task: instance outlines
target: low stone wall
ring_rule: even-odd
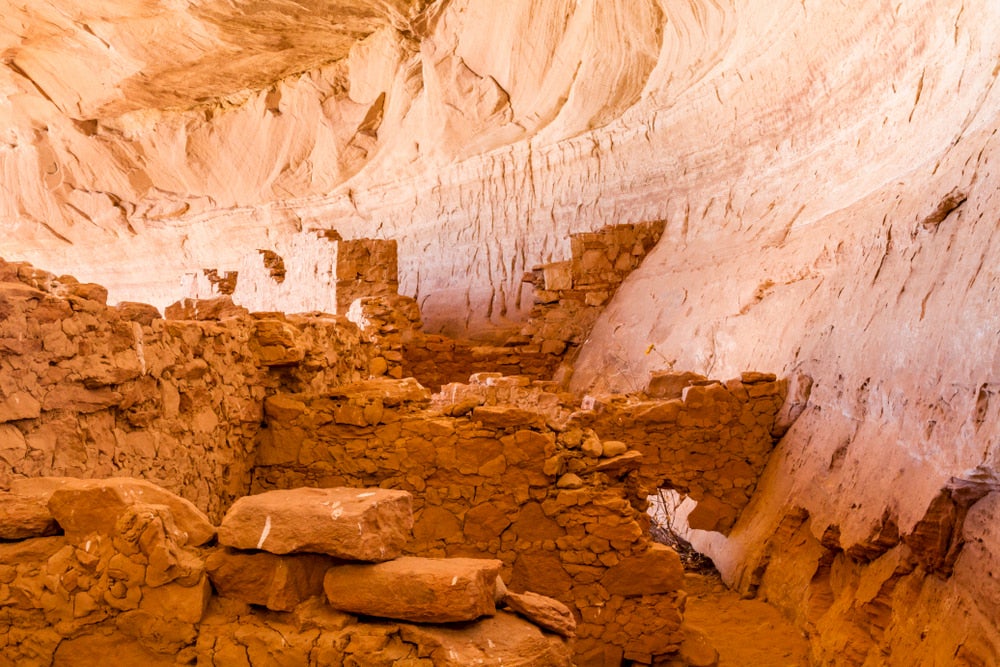
[[[531,589],[558,599],[573,608],[578,620],[577,661],[584,665],[619,665],[622,657],[643,664],[677,649],[681,640],[681,567],[676,553],[650,541],[646,512],[646,496],[659,485],[671,483],[706,502],[719,499],[720,527],[742,509],[773,444],[769,431],[780,402],[782,383],[755,376],[725,384],[714,383],[685,389],[683,399],[632,400],[570,414],[564,424],[557,423],[561,407],[541,413],[510,406],[488,405],[471,393],[454,392],[458,402],[431,407],[431,394],[413,381],[372,381],[321,396],[278,394],[265,401],[266,428],[260,432],[252,492],[303,486],[374,486],[410,491],[415,497],[414,553],[423,555],[497,557],[503,562],[513,590]],[[600,438],[601,432],[635,436],[635,442]]]
[[[224,317],[220,320],[164,320],[153,307],[133,303],[108,308],[103,287],[0,261],[0,485],[17,478],[50,475],[97,477],[127,475],[150,479],[182,495],[215,516],[249,487],[249,465],[266,395],[274,391],[321,391],[368,376],[369,346],[355,326],[340,317],[286,317],[276,313],[252,317],[226,300],[188,303],[177,310],[186,317]]]
[[[745,373],[740,377],[723,382],[703,380],[677,388],[674,397],[614,396],[585,400],[594,410],[574,413],[566,426],[592,429],[603,439],[622,440],[644,456],[638,475],[639,483],[647,489],[670,488],[690,497],[699,504],[687,519],[691,527],[727,534],[749,501],[777,441],[775,430],[778,415],[787,395],[787,383],[771,374]]]
[[[396,558],[413,525],[409,494],[377,489],[302,489],[240,499],[217,528],[190,503],[146,481],[123,478],[104,480],[42,478],[16,482],[11,492],[0,494],[0,665],[101,665],[109,660],[122,665],[204,665],[217,667],[291,665],[405,665],[416,667],[529,664],[541,667],[569,667],[574,624],[568,609],[545,596],[511,594],[498,576],[498,560]]]
[[[565,366],[559,379],[567,382],[578,351],[611,298],[630,273],[636,269],[661,236],[664,228],[663,220],[644,223],[612,225],[593,232],[571,234],[571,259],[536,267],[524,277],[524,281],[534,286],[534,303],[528,321],[518,336],[508,342],[536,348],[545,354],[564,356]]]
[[[586,338],[597,318],[620,285],[640,263],[662,234],[662,221],[610,226],[598,231],[571,235],[572,256],[569,260],[537,267],[525,276],[525,282],[532,284],[534,304],[528,321],[516,335],[503,337],[491,342],[464,340],[422,332],[419,310],[414,299],[398,295],[365,297],[352,305],[349,315],[366,333],[374,344],[384,350],[392,377],[415,377],[424,385],[435,390],[446,384],[466,382],[473,373],[496,372],[506,376],[523,375],[531,377],[567,381],[578,348]]]
[[[691,373],[659,372],[652,377],[647,391],[635,394],[584,397],[583,403],[588,409],[581,409],[579,396],[561,390],[559,383],[533,380],[525,376],[503,377],[496,373],[473,374],[468,384],[455,383],[444,386],[434,398],[435,404],[446,411],[454,406],[513,406],[544,414],[547,423],[563,431],[562,440],[581,444],[588,439],[622,441],[642,456],[636,479],[650,494],[660,488],[670,488],[699,503],[688,519],[695,528],[727,533],[748,502],[785,424],[781,424],[781,409],[786,401],[787,383],[771,374],[749,373],[722,383]]]
[[[405,343],[403,349],[403,375],[417,378],[427,387],[436,390],[446,384],[467,382],[472,374],[490,372],[508,376],[520,375],[541,378],[551,378],[563,359],[564,345],[556,351],[545,351],[538,345],[514,345],[502,346],[486,345],[435,335],[420,335],[412,338]]]
[[[0,480],[3,487],[44,475],[142,477],[177,493],[216,519],[245,493],[299,487],[382,487],[412,492],[416,519],[407,553],[421,556],[498,558],[513,591],[547,594],[569,606],[577,624],[576,663],[616,667],[624,660],[647,665],[676,652],[684,639],[682,572],[676,553],[650,540],[645,500],[656,487],[670,486],[698,500],[704,526],[724,532],[743,509],[770,452],[775,418],[785,387],[772,376],[752,373],[723,384],[695,376],[661,377],[644,394],[580,399],[559,390],[558,382],[479,374],[470,385],[449,385],[435,398],[414,379],[394,380],[405,371],[407,342],[421,335],[416,304],[404,297],[381,297],[354,304],[362,330],[343,317],[250,313],[226,298],[178,303],[168,309],[169,320],[142,303],[107,307],[105,290],[19,264],[0,263]],[[65,601],[52,621],[41,601],[29,619],[12,618],[8,642],[19,642],[39,620],[68,623],[58,642],[74,639],[76,618],[95,618],[82,596],[81,616],[67,616]],[[28,560],[36,547],[44,550],[46,563],[69,546],[78,564],[60,571],[59,578],[90,563],[77,544],[41,536],[50,543],[15,548],[8,557]],[[242,645],[230,631],[241,612],[224,609],[215,621],[214,652]],[[193,573],[178,592],[185,610],[207,602]],[[144,632],[149,618],[140,614],[131,618],[123,636]],[[14,575],[44,578],[53,574],[46,564]],[[179,633],[169,646],[190,646],[189,630],[172,626]],[[254,617],[246,622],[264,633],[276,631],[270,621]]]

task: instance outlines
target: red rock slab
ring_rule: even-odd
[[[482,667],[569,667],[573,664],[571,651],[565,642],[557,637],[543,634],[537,627],[511,614],[500,612],[495,615],[461,627],[445,627],[400,625],[400,633],[404,641],[417,644],[421,655],[427,655],[436,667],[467,667],[471,665]]]
[[[271,491],[237,500],[226,514],[219,529],[219,544],[240,549],[255,549],[277,554],[300,553],[317,553],[355,561],[379,562],[398,557],[411,535],[413,525],[411,496],[408,492],[383,489],[334,488],[298,488],[300,489]]]
[[[518,593],[508,592],[504,599],[507,608],[542,628],[568,638],[575,636],[576,632],[576,620],[571,611],[567,606],[555,599],[532,592]]]
[[[204,513],[190,502],[148,481],[132,478],[111,478],[100,480],[86,480],[74,478],[44,477],[11,481],[11,492],[23,496],[39,495],[48,497],[48,509],[70,539],[93,533],[113,534],[118,517],[127,506],[137,504],[163,505],[169,508],[177,528],[186,533],[186,537],[178,540],[180,545],[198,546],[207,543],[215,536],[215,528]]]
[[[495,582],[502,564],[499,560],[458,558],[444,559],[405,557],[393,561],[372,565],[345,565],[332,568],[326,573],[324,588],[331,607],[356,614],[416,622],[445,623],[472,620],[495,613]]]
[[[0,492],[0,539],[9,540],[20,540],[35,537],[55,535],[59,533],[59,527],[48,508],[48,497],[43,495],[23,495],[12,493]]]
[[[275,611],[290,611],[310,597],[322,595],[324,575],[334,561],[327,556],[312,554],[305,554],[280,556],[264,552],[241,552],[230,549],[219,549],[207,557],[205,565],[209,578],[219,595],[240,600],[249,604],[264,606]]]
[[[668,546],[654,543],[645,553],[626,558],[607,570],[600,582],[610,593],[627,597],[672,592],[681,588],[683,584],[683,567],[676,552]]]

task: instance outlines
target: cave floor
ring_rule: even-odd
[[[808,640],[776,609],[763,601],[741,599],[739,594],[725,586],[718,575],[689,572],[685,576],[685,587],[689,596],[686,604],[685,619],[689,625],[702,631],[719,653],[719,667],[800,667],[810,665]]]

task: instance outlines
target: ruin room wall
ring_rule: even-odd
[[[264,398],[280,388],[319,391],[368,376],[369,347],[358,329],[344,318],[298,318],[275,315],[253,318],[229,302],[194,302],[181,320],[164,320],[153,307],[129,302],[109,308],[105,288],[48,273],[26,264],[0,263],[0,483],[17,478],[57,475],[89,477],[134,476],[149,479],[184,496],[214,516],[247,491],[254,440],[262,419]],[[198,304],[208,311],[196,319]]]
[[[532,266],[566,257],[567,233],[619,222],[666,220],[664,234],[651,256],[617,293],[577,363],[576,388],[642,386],[649,370],[676,367],[724,377],[763,367],[812,387],[802,418],[783,439],[750,507],[726,540],[710,534],[695,536],[730,581],[794,612],[803,626],[830,638],[821,655],[838,656],[836,642],[859,626],[873,657],[890,650],[936,658],[995,664],[997,647],[974,637],[994,637],[999,600],[990,576],[995,492],[960,511],[951,480],[990,479],[997,467],[997,252],[998,5],[990,0],[840,4],[793,0],[735,3],[553,2],[456,3],[417,17],[396,2],[355,48],[339,44],[340,61],[276,70],[266,82],[245,73],[223,92],[211,87],[216,59],[182,49],[183,75],[134,77],[120,59],[155,60],[135,38],[130,51],[109,51],[66,12],[36,36],[11,28],[11,67],[2,71],[3,90],[20,103],[0,108],[8,124],[0,153],[3,254],[108,284],[117,298],[170,303],[181,274],[214,266],[317,222],[353,237],[380,235],[399,239],[401,291],[419,301],[431,333],[505,327],[527,314],[521,275]],[[921,552],[919,537],[929,516],[965,543],[950,575]],[[85,52],[103,78],[53,76],[61,47]],[[921,640],[922,625],[906,618],[958,618],[949,636]],[[10,6],[11,25],[33,25],[22,6]],[[192,33],[220,34],[185,14]],[[142,23],[126,11],[119,26]]]
[[[430,393],[412,380],[367,382],[319,395],[278,393],[265,401],[265,428],[258,434],[252,491],[312,486],[377,486],[409,491],[414,495],[414,539],[407,549],[420,555],[494,557],[503,560],[512,590],[534,590],[569,604],[579,619],[575,649],[582,664],[618,665],[622,657],[643,661],[670,651],[679,638],[679,561],[674,551],[651,543],[645,498],[667,483],[712,507],[702,520],[723,531],[742,510],[774,445],[770,432],[783,398],[783,385],[765,376],[687,388],[683,398],[653,399],[558,415],[566,409],[536,396],[535,411],[491,400],[491,389],[518,378],[492,378],[498,382],[472,386],[430,407]]]

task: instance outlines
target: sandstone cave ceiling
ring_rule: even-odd
[[[812,386],[802,415],[774,452],[748,513],[728,537],[701,534],[699,543],[728,577],[756,587],[787,609],[800,608],[810,589],[828,601],[830,582],[802,565],[821,551],[832,527],[841,545],[866,544],[889,524],[902,535],[918,534],[932,504],[955,480],[994,479],[1000,467],[1000,224],[1000,142],[1000,6],[993,0],[926,0],[899,4],[813,0],[530,0],[343,3],[277,2],[14,2],[0,0],[0,256],[109,286],[112,301],[130,299],[163,306],[177,300],[187,272],[234,267],[248,250],[278,247],[303,229],[334,228],[346,237],[398,238],[400,292],[417,298],[429,330],[456,333],[501,327],[522,317],[530,302],[521,277],[536,264],[569,257],[568,235],[615,223],[664,222],[663,235],[604,310],[577,360],[573,389],[626,390],[642,386],[651,371],[673,368],[724,378],[767,369]],[[996,491],[988,492],[955,573],[896,600],[909,628],[948,617],[996,629],[1000,597],[995,583]],[[888,588],[899,580],[888,558],[873,565]],[[883,637],[886,646],[913,647],[905,632]],[[756,582],[758,561],[771,569]],[[798,549],[779,543],[795,533]]]
[[[400,239],[402,291],[419,298],[429,324],[449,331],[489,328],[524,316],[522,276],[532,265],[566,256],[568,234],[619,222],[666,219],[666,246],[711,246],[755,253],[837,223],[853,205],[864,209],[899,181],[926,195],[912,215],[931,211],[952,191],[968,191],[975,165],[925,187],[963,139],[995,127],[996,7],[987,2],[924,2],[900,6],[784,1],[766,3],[564,0],[488,3],[471,0],[352,2],[47,2],[4,4],[0,93],[3,255],[108,284],[113,299],[137,299],[163,306],[179,298],[181,276],[205,268],[230,268],[249,250],[274,247],[301,229],[334,227],[346,235]],[[704,266],[719,259],[690,252]],[[879,223],[876,204],[866,225]]]

